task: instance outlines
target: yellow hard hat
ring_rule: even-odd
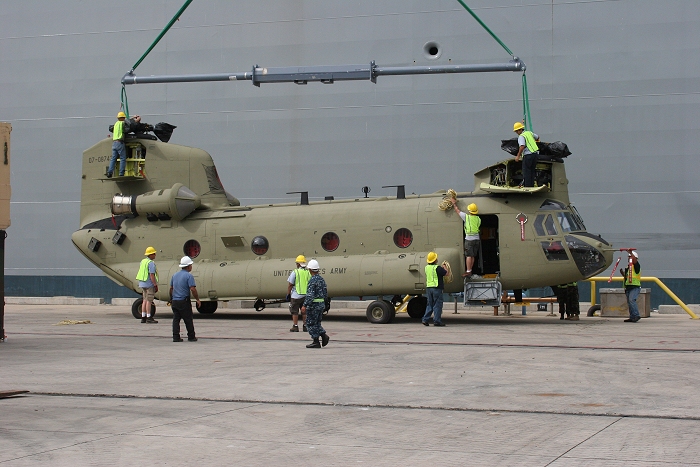
[[[437,253],[433,252],[430,252],[427,256],[427,263],[432,263],[436,261],[438,257]]]
[[[515,122],[513,126],[513,130],[514,132],[519,130],[524,129],[524,126],[522,122]]]
[[[474,203],[472,203],[468,205],[467,210],[468,210],[470,214],[478,214],[478,209],[476,204]]]
[[[117,118],[126,118],[126,114],[124,112],[120,111],[119,113],[118,111]]]
[[[295,262],[298,263],[303,264],[301,263],[306,263],[306,260],[304,255],[298,255],[296,258]]]
[[[145,256],[148,256],[152,254],[156,254],[157,252],[158,251],[154,248],[150,246],[145,250]]]

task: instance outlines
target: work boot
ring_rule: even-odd
[[[141,323],[145,323],[147,322],[147,318],[146,317],[142,317],[141,319]]]
[[[324,347],[328,344],[329,340],[330,340],[328,335],[325,333],[320,336],[322,341],[322,346]]]
[[[158,323],[158,321],[154,319],[151,316],[150,318],[146,318],[146,323]],[[144,322],[143,319],[142,322]]]
[[[188,341],[191,342],[195,342],[199,339],[196,337],[188,337]]]
[[[564,319],[567,320],[571,320],[571,315],[567,314],[566,318]]]
[[[579,319],[579,315],[572,315],[570,318],[570,320],[574,321],[578,321]]]
[[[173,342],[183,342],[183,339],[179,336],[174,336],[173,338]]]
[[[315,338],[311,344],[306,345],[307,348],[321,348],[321,343],[320,343],[318,338]]]
[[[560,316],[560,320],[564,320],[565,318],[565,317],[564,313],[561,313]]]
[[[299,332],[299,328],[298,325],[294,325],[290,328],[290,332]]]
[[[303,332],[308,332],[308,329],[306,325],[304,323],[303,328]]]

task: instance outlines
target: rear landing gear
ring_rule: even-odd
[[[410,317],[414,319],[421,319],[424,315],[426,310],[427,304],[427,297],[423,296],[417,296],[410,299],[407,306],[407,312]]]
[[[132,307],[132,314],[134,318],[138,319],[142,319],[142,308],[143,298],[138,298],[133,302]],[[155,303],[151,303],[151,317],[154,317],[156,313],[156,307]]]
[[[366,315],[369,322],[375,324],[386,324],[391,322],[395,315],[395,309],[390,302],[383,300],[378,300],[371,303],[370,304],[367,309]]]
[[[218,301],[202,301],[200,306],[196,307],[198,312],[202,314],[212,314],[217,310],[218,306]]]

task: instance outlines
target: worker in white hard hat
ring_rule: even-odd
[[[306,259],[304,255],[298,255],[296,259],[296,269],[291,272],[288,278],[288,287],[286,299],[290,302],[289,308],[293,321],[293,325],[289,332],[299,332],[298,322],[300,311],[302,316],[303,331],[307,333],[307,328],[305,320],[305,312],[301,311],[307,289],[308,283],[312,276],[307,269]]]
[[[637,303],[636,301],[641,291],[641,267],[638,260],[639,256],[637,251],[631,249],[626,251],[628,252],[628,267],[624,269],[620,269],[620,273],[622,274],[629,311],[629,318],[623,321],[635,323],[640,320]]]
[[[537,143],[539,136],[530,131],[526,131],[522,122],[516,122],[513,127],[513,131],[518,135],[518,153],[515,158],[515,161],[520,161],[522,157],[522,165],[523,187],[534,187],[534,181],[535,169],[539,153],[539,149]]]
[[[173,342],[182,342],[183,340],[180,336],[180,320],[184,321],[188,337],[188,341],[193,342],[198,340],[195,334],[193,322],[193,312],[192,308],[191,297],[195,299],[198,307],[201,307],[201,302],[199,298],[194,277],[191,273],[193,262],[189,256],[183,256],[178,266],[182,269],[171,277],[169,293],[173,315]]]
[[[302,309],[302,313],[306,313],[306,320],[308,331],[313,341],[305,347],[310,348],[317,348],[324,347],[329,343],[329,338],[325,330],[321,325],[323,314],[326,309],[326,301],[328,298],[326,282],[319,273],[320,269],[318,261],[313,259],[308,262],[307,267],[312,277],[309,281]]]
[[[142,323],[157,323],[158,321],[153,318],[151,311],[155,295],[158,291],[158,274],[155,259],[157,251],[150,245],[145,251],[144,255],[147,256],[141,261],[136,278],[138,281],[139,286],[142,290]]]
[[[113,125],[112,136],[113,140],[111,160],[107,172],[107,178],[112,178],[118,157],[120,159],[119,172],[119,176],[124,176],[126,166],[127,152],[125,144],[125,136],[130,130],[131,123],[140,123],[141,119],[140,116],[136,115],[130,120],[126,119],[126,114],[121,110],[117,115],[117,122]]]
[[[476,204],[472,203],[467,206],[467,213],[461,211],[458,206],[456,198],[452,198],[452,204],[454,209],[464,222],[465,242],[464,246],[465,250],[465,273],[461,276],[466,277],[472,276],[475,259],[480,249],[480,232],[481,220],[478,214],[478,208]]]
[[[422,319],[422,324],[429,327],[429,318],[433,317],[434,326],[445,326],[441,319],[443,304],[444,276],[448,273],[445,269],[437,264],[438,256],[436,252],[429,252],[426,259],[428,264],[425,267],[426,288],[427,304],[425,313]]]

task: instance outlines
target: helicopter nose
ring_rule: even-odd
[[[589,234],[583,235],[570,234],[565,236],[566,243],[577,267],[582,275],[587,278],[595,275],[603,271],[612,263],[613,253],[610,244],[600,237]]]

